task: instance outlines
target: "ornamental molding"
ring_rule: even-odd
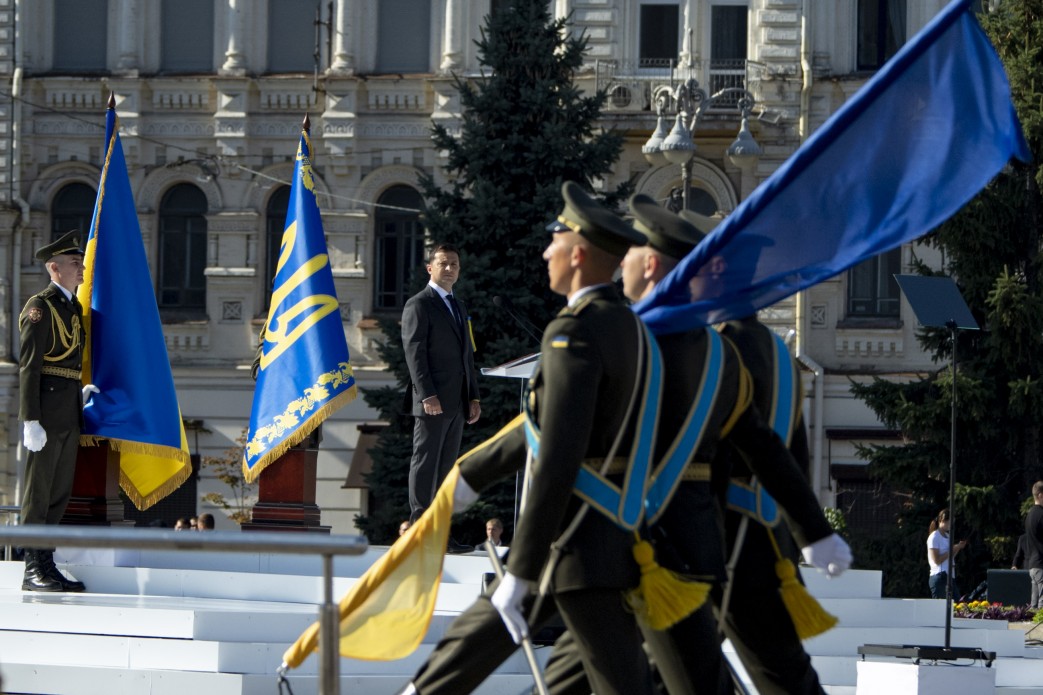
[[[72,183],[83,183],[96,191],[100,175],[100,168],[86,162],[74,161],[66,161],[49,166],[43,169],[30,189],[28,198],[31,208],[51,211],[53,198],[62,188]]]
[[[738,202],[738,196],[732,183],[721,169],[704,159],[697,157],[691,161],[691,183],[707,191],[715,201],[718,211],[727,214],[734,210]],[[668,164],[650,169],[638,182],[636,191],[645,193],[658,201],[668,199],[671,189],[681,186],[681,176],[680,165]]]
[[[357,129],[358,135],[362,137],[385,138],[430,138],[430,128],[427,122],[421,123],[408,123],[404,122],[388,123],[383,121],[376,123],[366,123]]]
[[[142,124],[140,129],[143,135],[178,137],[212,137],[215,133],[214,120],[208,117],[206,120],[186,121],[179,117],[177,120],[169,119],[154,121],[150,120]]]
[[[242,208],[256,211],[260,215],[266,210],[269,197],[282,185],[292,185],[295,161],[276,163],[268,166],[255,173],[251,182],[247,189],[242,201]],[[312,166],[312,177],[315,194],[321,210],[327,208],[333,209],[336,202],[331,196],[329,187],[320,173]]]
[[[208,212],[224,210],[224,206],[220,189],[217,185],[214,177],[196,164],[185,162],[174,167],[162,166],[148,173],[136,197],[139,211],[144,212],[158,211],[159,204],[162,196],[170,187],[182,183],[194,185],[206,195]]]
[[[415,167],[404,165],[391,165],[381,167],[370,173],[360,182],[357,195],[362,204],[373,206],[384,191],[394,185],[407,185],[420,191],[419,180],[421,170]]]

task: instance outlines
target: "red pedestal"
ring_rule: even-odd
[[[111,450],[107,442],[103,442],[96,446],[82,446],[78,449],[72,495],[63,517],[60,523],[74,525],[133,526],[134,522],[125,520],[123,502],[119,494],[119,454]]]
[[[252,511],[252,520],[241,525],[243,531],[273,531],[330,533],[331,527],[320,525],[321,509],[315,504],[318,449],[293,448],[287,451],[260,474],[258,501]]]

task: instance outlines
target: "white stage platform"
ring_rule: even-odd
[[[90,594],[41,594],[20,591],[22,564],[0,562],[0,670],[6,693],[90,694],[154,694],[231,695],[276,692],[275,673],[285,649],[315,619],[321,596],[321,560],[296,556],[108,551],[89,555],[65,554],[66,570],[89,585]],[[842,621],[838,627],[805,643],[826,690],[830,695],[855,694],[857,649],[862,644],[943,644],[944,601],[880,599],[880,572],[854,570],[833,581],[806,567],[803,572],[810,591]],[[393,695],[408,681],[455,615],[473,602],[489,564],[483,554],[447,557],[435,617],[421,647],[409,658],[394,662],[340,661],[342,694]],[[956,619],[952,644],[996,651],[996,692],[1005,695],[1043,695],[1043,648],[1025,648],[1022,630],[1008,630],[1005,622]],[[532,688],[526,665],[519,652],[477,691],[482,695],[522,695]],[[358,557],[336,558],[334,592],[338,599],[386,548],[376,547]],[[317,693],[317,660],[314,655],[289,676],[295,695]],[[541,648],[538,653],[545,661],[550,650]]]

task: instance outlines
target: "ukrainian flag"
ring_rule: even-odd
[[[77,291],[81,305],[89,308],[84,317],[87,336],[83,367],[84,384],[92,383],[100,389],[84,408],[84,425],[80,445],[96,445],[103,439],[120,455],[120,485],[138,509],[147,509],[177,488],[191,473],[190,459],[158,311],[120,139],[116,112],[111,101],[106,116],[106,151],[85,256],[84,282]]]
[[[288,449],[308,436],[323,420],[356,397],[356,389],[319,211],[314,191],[308,131],[304,130],[300,139],[290,196],[290,205],[280,249],[268,318],[263,333],[263,344],[243,462],[244,476],[249,483],[255,480],[265,468]]]

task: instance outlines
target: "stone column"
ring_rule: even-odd
[[[348,75],[354,73],[355,68],[354,19],[352,15],[353,7],[359,5],[348,0],[336,0],[335,11],[335,25],[333,48],[333,58],[328,72],[332,74]]]
[[[464,9],[462,0],[447,0],[444,21],[443,55],[440,70],[446,73],[462,68],[462,45],[463,29],[461,25]]]
[[[248,10],[249,0],[228,0],[227,29],[227,49],[225,53],[226,59],[219,72],[223,75],[245,75],[248,66],[247,57],[242,51],[242,47],[246,45],[246,19],[245,15]]]
[[[140,12],[139,0],[119,0],[117,15],[119,19],[119,26],[117,32],[117,56],[116,72],[123,76],[136,76],[138,71],[140,58],[138,53],[137,38],[140,32],[138,27]]]

